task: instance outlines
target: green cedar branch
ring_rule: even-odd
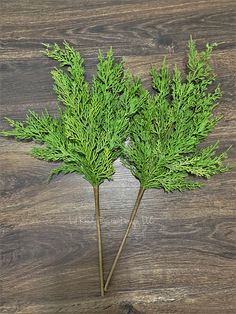
[[[59,111],[57,117],[53,117],[46,111],[40,115],[30,110],[24,123],[7,118],[8,123],[13,129],[0,132],[1,136],[11,136],[21,140],[30,140],[42,145],[33,148],[31,154],[35,157],[42,160],[60,162],[59,166],[51,171],[49,178],[60,173],[66,174],[74,172],[83,176],[93,186],[94,195],[98,243],[100,283],[101,295],[104,296],[102,245],[100,225],[99,185],[105,180],[111,180],[114,173],[113,163],[120,155],[124,144],[129,133],[130,120],[136,113],[147,96],[146,91],[141,87],[141,83],[125,70],[123,61],[115,62],[111,48],[105,56],[99,50],[97,69],[96,73],[93,77],[91,86],[86,82],[85,77],[84,61],[79,53],[65,41],[62,48],[56,44],[52,45],[45,44],[45,55],[59,63],[60,67],[53,69],[51,73],[54,81],[54,90],[62,107]]]
[[[228,166],[224,164],[228,149],[218,154],[218,143],[203,147],[199,146],[213,130],[221,116],[215,116],[213,111],[221,95],[220,86],[213,87],[212,83],[216,80],[209,62],[212,51],[216,44],[207,44],[205,50],[201,52],[197,51],[195,43],[190,36],[188,47],[187,73],[185,78],[176,65],[171,73],[165,58],[159,70],[151,68],[150,73],[155,94],[149,93],[141,108],[134,117],[131,125],[128,144],[123,151],[123,163],[140,182],[140,189],[128,225],[126,232],[122,240],[105,284],[106,291],[124,246],[142,198],[145,190],[151,188],[161,188],[168,192],[190,190],[201,187],[204,182],[189,179],[190,176],[209,178],[214,175],[228,170]]]

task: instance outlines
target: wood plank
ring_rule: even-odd
[[[211,41],[223,42],[225,48],[231,48],[234,44],[234,28],[235,4],[234,0],[198,1],[193,4],[189,0],[145,1],[104,1],[98,4],[94,1],[57,1],[57,6],[50,1],[40,2],[36,0],[31,1],[29,6],[27,0],[23,0],[17,5],[12,1],[6,1],[2,2],[5,8],[1,15],[2,22],[3,58],[8,59],[19,59],[36,57],[40,56],[41,42],[60,42],[66,39],[78,47],[87,56],[95,56],[98,48],[107,50],[112,44],[117,56],[132,55],[144,56],[156,53],[166,53],[170,50],[177,52],[184,50],[186,42],[190,34],[202,42]]]

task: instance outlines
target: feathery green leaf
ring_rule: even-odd
[[[198,52],[194,41],[190,37],[186,76],[185,79],[176,65],[171,75],[165,58],[159,71],[151,67],[152,88],[157,92],[153,95],[149,93],[144,102],[142,107],[134,117],[130,131],[130,139],[128,145],[124,148],[123,159],[124,166],[128,167],[144,188],[162,188],[166,191],[192,189],[201,186],[201,182],[189,181],[189,174],[207,178],[213,175],[227,170],[227,166],[222,163],[227,157],[227,152],[217,153],[217,144],[211,145],[204,148],[199,148],[199,144],[207,137],[221,117],[213,115],[213,111],[221,94],[219,85],[212,91],[208,91],[215,78],[208,61],[215,44],[211,45],[207,44],[204,51]]]
[[[60,64],[60,68],[53,69],[52,74],[54,82],[54,89],[63,108],[59,113],[58,117],[51,117],[46,111],[41,115],[30,111],[24,123],[7,118],[12,129],[8,131],[2,131],[1,136],[12,136],[18,139],[28,139],[44,145],[33,148],[32,155],[37,158],[49,161],[63,162],[59,167],[53,170],[51,174],[75,172],[83,175],[94,187],[100,184],[106,179],[110,180],[114,172],[113,162],[120,154],[124,143],[128,136],[131,117],[136,113],[147,94],[142,88],[139,80],[135,79],[125,70],[123,61],[115,62],[111,48],[105,56],[99,51],[98,58],[97,70],[92,80],[91,88],[85,79],[84,62],[79,53],[65,41],[62,47],[56,45],[45,45],[45,55],[55,60]]]

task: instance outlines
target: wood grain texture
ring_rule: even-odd
[[[33,144],[0,138],[1,230],[1,313],[33,314],[72,313],[158,314],[163,313],[220,314],[236,312],[236,251],[235,246],[236,236],[235,197],[236,176],[234,171],[213,177],[203,189],[182,193],[176,192],[168,194],[160,190],[148,190],[145,194],[135,224],[120,260],[109,290],[104,298],[99,297],[99,282],[97,262],[97,250],[93,195],[92,187],[78,175],[57,176],[51,183],[47,184],[48,173],[56,164],[36,160],[28,154]],[[133,73],[142,75],[145,86],[149,85],[148,71],[151,64],[159,66],[165,54],[171,64],[177,63],[183,67],[186,54],[186,43],[191,33],[200,48],[207,42],[222,42],[213,53],[212,63],[224,93],[217,110],[225,116],[207,142],[213,142],[219,138],[222,148],[232,145],[228,162],[235,165],[236,159],[235,51],[235,1],[226,0],[204,1],[174,0],[147,1],[137,0],[84,0],[52,1],[25,0],[17,1],[1,0],[1,23],[2,53],[1,58],[1,129],[8,127],[2,117],[7,116],[23,120],[28,109],[40,112],[45,106],[52,112],[56,112],[56,98],[52,90],[52,81],[49,73],[55,64],[41,55],[42,42],[61,42],[65,39],[79,49],[85,59],[89,80],[94,72],[98,47],[105,51],[112,45],[117,57],[124,56],[127,65]],[[117,170],[113,181],[104,183],[101,187],[102,225],[106,276],[110,267],[124,230],[138,190],[138,183],[117,160],[115,165]]]

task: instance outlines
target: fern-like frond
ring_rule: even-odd
[[[227,156],[227,150],[220,154],[217,153],[217,144],[208,146],[204,148],[199,148],[199,144],[203,142],[214,128],[222,116],[215,116],[213,111],[221,95],[220,86],[212,87],[215,77],[209,64],[210,57],[215,44],[211,45],[207,44],[205,50],[201,52],[197,51],[195,43],[190,37],[186,76],[175,66],[171,75],[166,60],[164,60],[159,71],[152,67],[150,72],[153,89],[157,92],[153,95],[149,93],[140,111],[135,116],[131,124],[129,144],[124,148],[123,159],[124,166],[128,167],[144,188],[162,188],[166,191],[192,189],[201,186],[202,183],[189,181],[188,176],[193,175],[208,178],[213,175],[227,170],[227,166],[223,163]]]
[[[124,68],[124,61],[114,61],[112,49],[104,56],[100,50],[98,57],[97,70],[93,77],[91,88],[85,79],[84,62],[80,54],[65,41],[62,47],[56,44],[52,45],[46,45],[45,55],[59,63],[60,67],[53,69],[52,74],[54,82],[54,88],[60,104],[64,105],[57,118],[53,118],[46,112],[40,115],[30,111],[25,122],[21,122],[8,119],[12,130],[0,132],[4,136],[13,136],[19,139],[28,139],[44,145],[32,149],[32,156],[44,160],[62,162],[61,166],[53,170],[53,174],[73,172],[79,173],[94,186],[98,186],[106,179],[110,180],[114,172],[113,163],[120,154],[129,132],[130,120],[136,113],[147,96],[146,91],[142,88],[140,80],[134,79]]]

